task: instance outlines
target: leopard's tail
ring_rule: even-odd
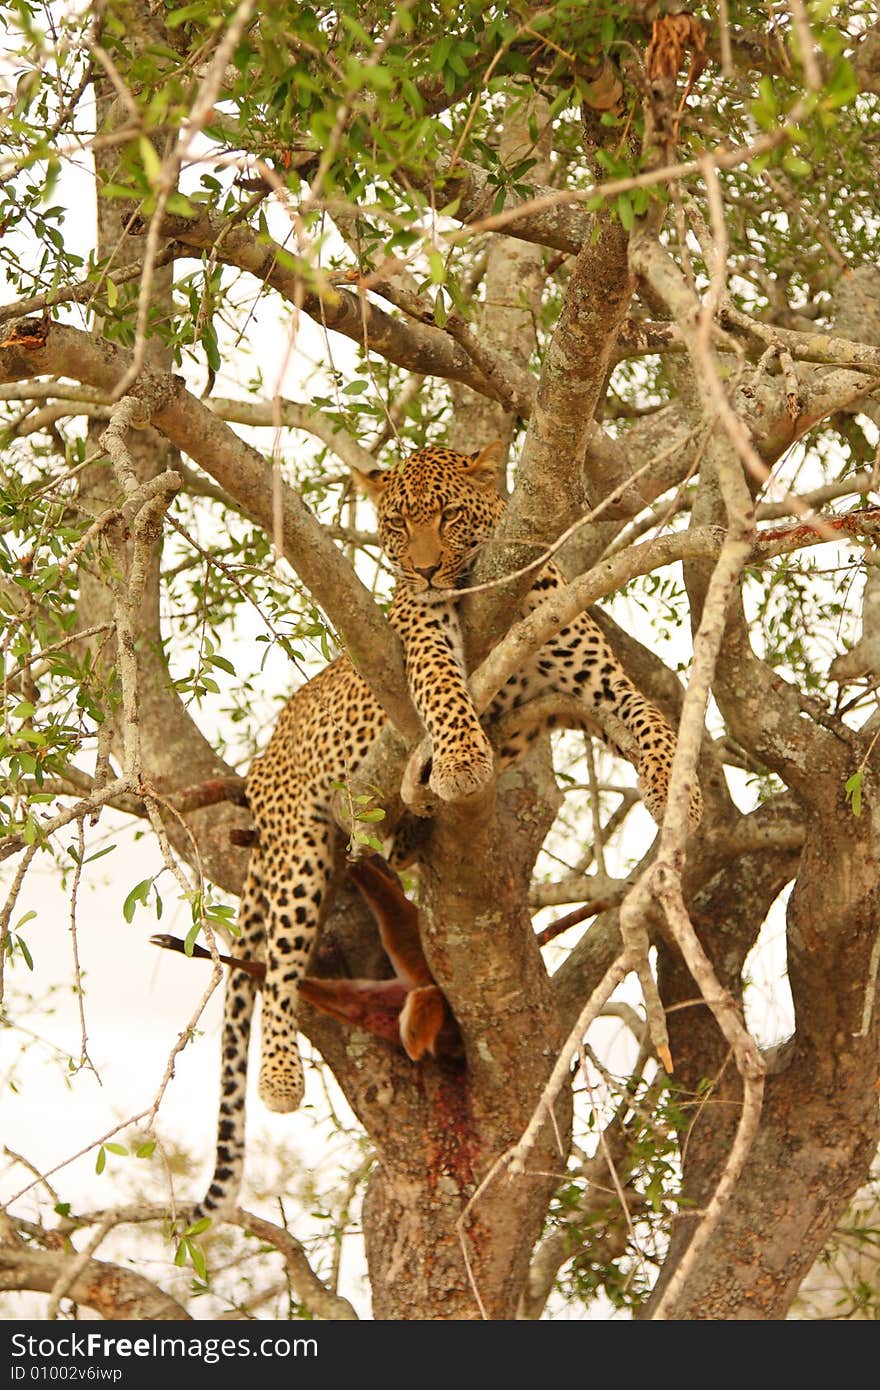
[[[214,1221],[222,1219],[236,1206],[243,1176],[245,1152],[247,1072],[252,1018],[259,981],[252,973],[234,968],[229,971],[225,992],[221,1052],[220,1096],[214,1172],[206,1193],[195,1209],[194,1222],[208,1216]],[[259,851],[253,850],[242,895],[239,915],[241,937],[234,947],[235,954],[254,961],[264,955],[264,929],[265,907],[260,876]]]

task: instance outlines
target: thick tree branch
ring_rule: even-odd
[[[628,306],[633,284],[628,267],[626,236],[619,223],[606,219],[597,242],[581,251],[573,267],[559,321],[546,354],[511,500],[496,533],[496,542],[477,565],[477,580],[496,579],[531,557],[534,545],[552,541],[585,510],[586,485],[584,459],[593,415],[604,386],[612,346]],[[532,582],[530,574],[465,604],[465,637],[473,656],[483,656],[503,634]]]
[[[330,1320],[357,1320],[357,1313],[348,1299],[334,1293],[312,1270],[302,1244],[287,1230],[248,1211],[238,1209],[230,1219],[235,1224],[275,1247],[283,1257],[294,1290],[298,1298],[314,1317]]]
[[[282,488],[282,533],[286,557],[325,612],[397,727],[410,738],[421,728],[407,695],[397,638],[346,560],[292,488]],[[209,408],[189,393],[178,379],[150,372],[144,374],[139,385],[155,427],[199,464],[273,534],[273,481],[270,466],[256,450],[239,439]],[[7,381],[42,373],[69,376],[112,391],[131,362],[123,350],[75,329],[53,324],[31,340],[18,324],[0,346],[0,379]]]
[[[592,569],[551,594],[515,624],[471,676],[471,687],[478,709],[484,710],[506,681],[524,661],[579,614],[636,577],[682,559],[719,556],[725,533],[717,526],[702,526],[683,532],[671,533],[631,547],[597,563]],[[844,537],[872,537],[880,533],[880,508],[867,508],[836,517],[817,517],[815,522],[792,526],[757,534],[746,555],[745,563],[749,566],[827,539],[825,528]]]
[[[290,266],[290,254],[247,227],[229,227],[225,220],[207,215],[200,219],[166,218],[162,226],[165,234],[175,239],[179,257],[193,251],[211,250],[220,262],[237,266],[271,287],[318,322],[398,366],[426,375],[464,382],[481,393],[496,399],[496,390],[475,365],[471,356],[440,329],[393,317],[364,296],[338,288],[314,289],[314,275]]]
[[[192,1316],[178,1303],[139,1272],[112,1263],[90,1259],[72,1281],[66,1295],[74,1301],[92,1309],[104,1320],[161,1321],[190,1321]],[[0,1289],[22,1291],[29,1290],[49,1294],[66,1279],[77,1258],[76,1253],[37,1250],[29,1247],[0,1245]]]
[[[506,191],[502,208],[495,208],[498,186],[481,167],[459,158],[449,173],[450,161],[443,162],[429,180],[424,170],[407,170],[409,180],[427,194],[434,195],[436,181],[442,185],[442,199],[448,204],[455,203],[452,214],[465,225],[482,221],[501,210],[508,216],[504,228],[505,235],[574,255],[588,242],[596,221],[595,215],[580,207],[567,205],[559,200],[559,191],[549,186],[530,185],[525,195]],[[520,218],[515,215],[520,206],[526,209]]]

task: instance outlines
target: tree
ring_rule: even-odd
[[[312,1006],[301,1021],[370,1140],[361,1223],[377,1318],[539,1318],[551,1296],[663,1318],[781,1318],[870,1170],[878,1139],[878,825],[876,508],[880,285],[874,261],[880,33],[863,3],[711,6],[437,3],[159,5],[151,0],[43,10],[21,0],[1,6],[11,35],[0,253],[13,298],[1,309],[0,394],[7,403],[2,564],[6,708],[3,855],[12,867],[1,921],[8,984],[33,955],[15,905],[29,869],[48,853],[59,857],[74,891],[103,807],[141,819],[160,851],[220,976],[215,933],[227,937],[248,851],[241,771],[266,737],[259,664],[268,646],[290,656],[289,689],[340,648],[350,652],[390,718],[366,766],[339,791],[341,839],[353,852],[380,848],[401,818],[400,775],[422,736],[383,607],[390,585],[348,470],[390,463],[430,441],[470,451],[499,438],[510,460],[508,510],[462,601],[473,696],[482,710],[507,672],[590,604],[634,681],[680,729],[664,826],[651,845],[628,766],[573,734],[540,745],[488,794],[409,821],[420,863],[396,916],[416,911],[424,962],[460,1032],[464,1054],[412,1062],[397,1045]],[[89,1214],[51,1204],[38,1224],[9,1211],[0,1288],[41,1290],[112,1317],[187,1318],[179,1292],[101,1259],[100,1243],[114,1225],[168,1216],[143,1204]],[[749,1028],[749,958],[766,922],[783,913],[795,1027],[783,1044],[762,1050]],[[318,976],[388,977],[369,907],[350,881],[340,887],[315,965]],[[281,1252],[297,1304],[313,1316],[352,1316],[326,1268],[268,1217],[240,1209],[233,1223]],[[74,254],[62,174],[87,160],[94,171],[98,217],[93,251]],[[254,313],[286,322],[289,348],[275,380],[262,381],[244,352]],[[561,595],[517,620],[539,559],[554,553],[570,581]],[[174,1247],[204,1287],[213,1249],[183,1215],[173,1223]],[[605,1054],[593,1023],[610,1009],[633,1029],[625,1067]],[[247,671],[224,654],[241,613],[257,609],[262,624]],[[699,832],[688,836],[687,808],[697,768],[706,807]],[[128,916],[159,893],[152,876],[126,888]],[[320,328],[320,363],[310,372],[300,345],[310,323]],[[638,612],[639,639],[614,621]],[[301,400],[281,384],[297,369]]]

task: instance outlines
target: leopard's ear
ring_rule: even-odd
[[[497,490],[499,466],[504,462],[506,451],[501,441],[496,440],[468,457],[465,472],[478,487],[488,491]]]
[[[352,467],[351,471],[353,480],[358,491],[372,500],[376,504],[387,486],[387,479],[386,470],[378,468],[367,471]]]

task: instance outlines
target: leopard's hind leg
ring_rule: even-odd
[[[264,893],[266,908],[266,973],[263,987],[259,1095],[268,1108],[279,1113],[295,1110],[303,1099],[304,1075],[297,1040],[298,986],[305,974],[321,920],[334,863],[334,832],[325,809],[300,804],[279,835],[274,836],[262,852]]]
[[[612,747],[636,764],[643,803],[658,824],[663,821],[676,742],[675,734],[663,714],[644,697],[625,672],[600,629],[587,613],[581,615],[540,650],[497,696],[492,710],[496,715],[517,709],[523,716],[518,732],[507,739],[498,756],[502,766],[518,757],[541,730],[554,727],[580,727],[603,738]],[[527,705],[550,693],[568,698],[574,707],[562,708],[556,716],[538,716],[530,725]],[[689,810],[690,830],[697,828],[703,811],[700,786],[694,783]]]

